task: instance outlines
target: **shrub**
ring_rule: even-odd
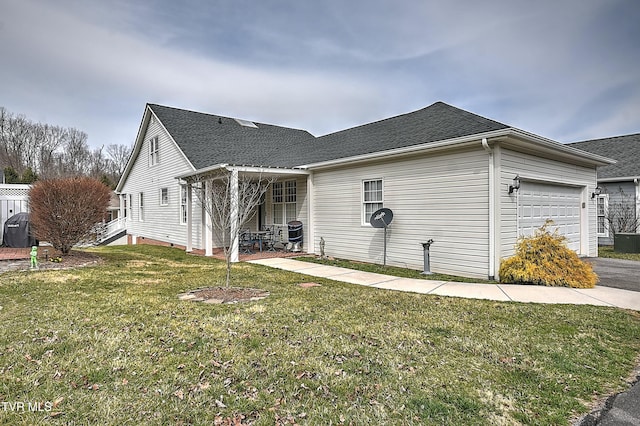
[[[51,243],[55,249],[67,254],[73,246],[88,236],[96,224],[102,221],[105,217],[111,193],[109,188],[97,180],[86,177],[75,177],[37,181],[29,192],[30,220],[36,236],[39,240]]]
[[[547,230],[548,226],[552,225],[554,221],[548,220],[543,226],[535,231],[534,236],[522,237],[518,240],[514,256],[502,261],[499,272],[501,283],[535,284],[549,286],[560,286],[578,288],[593,288],[599,280],[589,263],[583,262],[573,250],[569,249],[565,242],[566,238],[555,231],[552,233]]]

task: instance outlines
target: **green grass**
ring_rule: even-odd
[[[614,251],[613,246],[600,246],[598,252],[599,257],[608,258],[622,259],[629,260],[640,261],[640,253],[618,253]]]
[[[0,278],[0,402],[54,404],[52,411],[18,412],[0,408],[0,424],[24,425],[41,424],[228,424],[243,418],[243,424],[387,424],[391,425],[432,424],[564,424],[587,411],[594,398],[622,390],[640,352],[640,313],[605,307],[506,303],[395,292],[316,279],[323,286],[305,289],[296,285],[309,277],[250,264],[234,265],[234,285],[266,289],[272,294],[262,301],[233,305],[210,305],[177,300],[177,293],[224,282],[224,264],[216,260],[188,255],[177,249],[147,246],[120,246],[96,250],[107,260],[102,266],[72,270],[4,273]]]
[[[424,279],[428,280],[447,281],[461,282],[480,283],[498,283],[495,281],[491,281],[475,278],[471,278],[435,273],[428,275],[424,275],[421,271],[399,267],[390,266],[340,259],[322,259],[316,256],[303,256],[295,258],[298,260],[332,266],[336,266],[360,271],[377,273],[406,278]]]

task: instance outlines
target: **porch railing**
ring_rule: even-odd
[[[103,223],[99,225],[96,231],[96,240],[98,243],[105,240],[110,238],[113,236],[126,229],[126,219],[119,217],[109,222]]]

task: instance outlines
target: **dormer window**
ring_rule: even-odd
[[[159,141],[157,136],[150,140],[150,165],[152,166],[158,164],[159,160]]]

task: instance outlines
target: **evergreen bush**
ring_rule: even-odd
[[[545,224],[535,231],[534,235],[527,237],[520,237],[517,243],[514,256],[502,261],[499,272],[501,283],[532,284],[550,286],[559,286],[577,288],[593,288],[599,280],[590,264],[582,261],[575,252],[567,246],[565,237],[558,234],[557,229],[552,233],[547,228],[555,223],[551,220],[547,220]]]

